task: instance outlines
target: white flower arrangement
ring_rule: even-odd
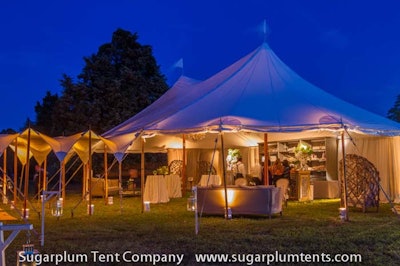
[[[299,143],[295,149],[295,157],[299,160],[301,169],[305,169],[307,166],[307,161],[312,153],[313,153],[312,147],[308,143],[301,141],[299,141]]]

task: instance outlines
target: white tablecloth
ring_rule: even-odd
[[[181,183],[181,179],[179,175],[171,174],[173,175],[166,175],[165,177],[166,185],[169,197],[170,198],[177,198],[182,197]]]
[[[167,187],[165,179],[163,175],[150,175],[148,176],[147,176],[145,185],[143,198],[145,202],[147,201],[151,203],[162,203],[169,202],[169,199]]]
[[[201,186],[219,185],[221,185],[221,177],[220,179],[219,175],[202,175],[199,184]]]

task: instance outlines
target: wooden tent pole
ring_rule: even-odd
[[[264,185],[269,185],[269,179],[272,177],[269,177],[269,166],[268,161],[269,163],[268,145],[268,134],[266,133],[264,133],[264,167],[263,171],[264,177]]]
[[[27,204],[28,196],[29,178],[29,172],[30,162],[29,164],[30,158],[29,159],[30,151],[30,146],[31,130],[32,129],[28,128],[28,137],[27,141],[26,158],[25,171],[24,196],[24,201],[23,205],[24,209],[23,213],[23,217],[26,218],[27,212]]]
[[[14,177],[13,179],[14,183],[13,190],[13,196],[14,204],[16,204],[17,200],[17,191],[18,179],[17,181],[18,173],[18,155],[17,157],[18,144],[17,146],[18,142],[16,138],[15,140],[15,144],[14,157],[14,168],[13,173]]]
[[[91,155],[92,151],[91,129],[89,129],[89,134],[88,151],[89,155],[88,166],[88,177],[89,183],[88,181],[89,196],[89,200],[88,205],[89,203],[88,212],[89,216],[93,215],[92,214],[92,207],[91,209],[92,203],[92,189],[91,185],[92,171],[92,159]]]
[[[186,169],[186,145],[185,134],[183,134],[182,137],[182,142],[183,146],[182,153],[182,162],[183,160],[182,167],[182,174],[181,172],[182,180],[182,197],[183,195],[184,197],[187,186]]]
[[[144,193],[145,175],[145,160],[144,147],[145,143],[143,138],[141,138],[141,204],[141,211],[143,214],[144,210]]]
[[[347,196],[347,185],[346,170],[345,155],[346,157],[345,151],[344,132],[343,130],[341,134],[342,153],[342,159],[343,165],[342,163],[343,171],[343,178],[342,182],[344,182],[344,189],[343,202],[345,210],[345,221],[348,221],[349,219],[348,213]]]
[[[66,164],[64,159],[61,163],[61,169],[62,181],[61,179],[62,183],[62,195],[63,201],[65,204],[66,200],[66,171],[65,166]]]
[[[3,202],[4,204],[7,200],[7,148],[6,148],[3,153]]]
[[[105,203],[107,206],[108,202],[108,168],[107,151],[107,145],[105,145],[104,148],[104,171],[105,189]]]
[[[87,174],[87,164],[84,163],[83,165],[83,169],[82,172],[83,170],[82,183],[82,197],[83,199],[86,195],[87,188],[86,184],[87,176],[86,178]]]
[[[58,189],[58,198],[62,196],[60,195],[62,192],[62,173],[63,163],[64,162],[60,161],[60,166],[59,164],[60,170],[59,176]]]
[[[223,165],[223,178],[224,188],[225,206],[225,219],[231,219],[231,214],[229,213],[228,204],[227,184],[226,175],[226,166],[224,162]],[[223,134],[222,130],[220,133],[221,143],[221,149],[222,161],[225,162],[224,143]]]
[[[120,206],[120,212],[122,215],[123,206],[122,183],[122,159],[120,162],[118,159],[118,178],[119,190]]]
[[[42,191],[46,191],[47,189],[47,184],[48,186],[47,181],[47,157],[44,161],[43,172],[43,187]]]
[[[40,202],[40,198],[41,190],[43,182],[42,178],[43,174],[42,172],[44,172],[43,163],[41,164],[37,164],[39,168],[37,174],[37,184],[34,184],[35,187],[34,190],[36,194],[36,189],[37,191],[37,200],[39,204]]]

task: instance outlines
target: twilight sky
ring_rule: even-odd
[[[170,85],[175,81],[180,72],[172,66],[182,57],[184,61],[184,74],[192,78],[205,79],[233,63],[259,46],[263,40],[262,28],[264,19],[268,25],[267,42],[281,60],[306,80],[336,96],[370,111],[385,116],[400,93],[400,17],[398,13],[400,2],[393,0],[374,1],[318,0],[196,0],[118,0],[114,1],[98,0],[52,0],[34,1],[23,0],[19,1],[5,1],[0,9],[0,86],[3,113],[0,117],[0,129],[13,128],[19,132],[27,118],[35,120],[34,107],[37,101],[41,101],[47,91],[61,94],[59,81],[64,73],[75,78],[82,70],[84,57],[96,53],[99,46],[110,41],[113,32],[118,28],[138,33],[140,43],[151,45],[157,62]]]

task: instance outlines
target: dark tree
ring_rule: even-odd
[[[400,122],[400,95],[398,95],[394,105],[391,109],[389,109],[387,116],[390,119],[395,121]]]
[[[48,91],[47,90],[46,95],[42,100],[42,103],[38,102],[37,102],[35,107],[36,117],[35,128],[41,132],[47,132],[51,135],[55,130],[53,122],[53,112],[59,99],[58,95],[56,94],[53,95]]]
[[[37,118],[38,125],[43,126],[43,132],[52,135],[70,135],[90,128],[100,134],[124,121],[139,112],[160,97],[168,88],[164,77],[161,73],[154,57],[153,58],[151,46],[138,44],[138,35],[118,28],[113,34],[111,43],[102,44],[96,54],[84,58],[85,65],[77,78],[77,83],[70,77],[64,74],[61,84],[63,91],[56,104],[52,104],[50,95],[46,95],[42,104],[37,105]],[[51,124],[46,123],[41,119],[48,119],[49,115],[43,112],[51,111]],[[50,106],[48,110],[44,110],[48,100]]]
[[[0,134],[13,134],[17,133],[14,129],[8,128],[6,129],[4,129],[0,131]]]

